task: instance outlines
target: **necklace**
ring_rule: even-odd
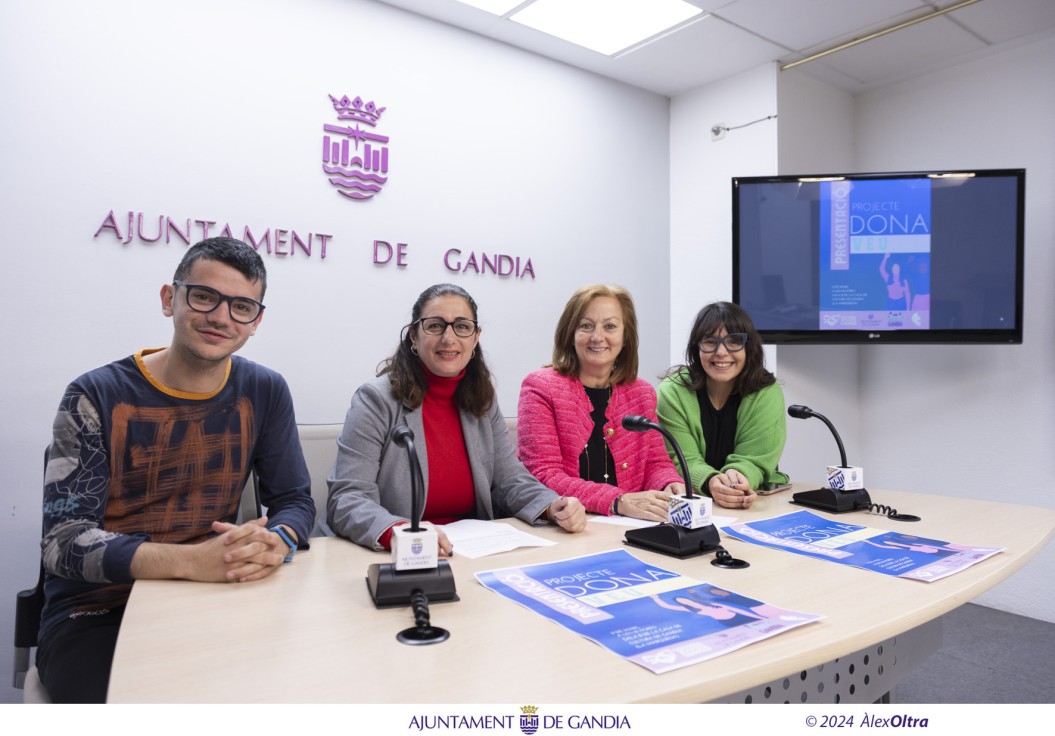
[[[605,441],[605,450],[603,454],[604,458],[604,471],[603,475],[604,483],[608,485],[610,477],[609,474],[608,458],[609,452]],[[590,461],[589,442],[584,447],[584,454],[586,458],[587,468],[587,479],[593,478],[591,470]]]
[[[612,387],[608,385],[606,395],[600,394],[604,389],[587,389],[587,393],[590,397],[593,408],[591,416],[594,420],[594,428],[583,449],[582,455],[585,459],[585,468],[580,464],[580,469],[583,479],[594,480],[595,476],[592,472],[592,460],[591,455],[596,455],[599,451],[603,457],[603,480],[597,481],[606,484],[612,484],[612,479],[609,467],[609,459],[610,451],[608,447],[604,429],[604,423],[606,419],[606,410],[612,395]],[[593,451],[591,453],[591,442]]]

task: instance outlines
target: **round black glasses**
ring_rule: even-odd
[[[210,287],[186,283],[175,279],[174,286],[184,286],[186,302],[192,310],[203,313],[209,313],[213,311],[224,301],[228,304],[230,317],[236,322],[247,324],[254,322],[260,315],[266,306],[261,303],[245,297],[234,297],[226,295]]]
[[[720,345],[724,345],[728,352],[737,352],[744,349],[748,336],[746,333],[731,333],[723,337],[709,337],[701,339],[698,344],[699,351],[706,353],[715,353]]]

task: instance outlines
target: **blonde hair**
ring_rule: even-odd
[[[624,330],[622,348],[612,369],[611,381],[614,385],[636,382],[638,370],[638,334],[636,313],[631,295],[625,288],[617,285],[593,284],[579,288],[567,302],[555,328],[552,365],[557,372],[563,375],[578,375],[580,370],[579,360],[575,348],[575,335],[579,322],[591,301],[600,297],[608,297],[616,300],[622,309]]]

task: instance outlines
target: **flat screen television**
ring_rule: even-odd
[[[904,172],[805,176],[742,177],[733,178],[733,300],[745,308],[766,342],[779,344],[898,343],[1022,343],[1025,169],[1000,170]]]

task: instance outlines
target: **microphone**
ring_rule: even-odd
[[[803,405],[790,405],[787,410],[789,416],[799,419],[817,418],[823,421],[828,427],[836,441],[840,455],[841,465],[837,468],[827,467],[829,486],[810,491],[805,491],[793,494],[792,503],[834,513],[841,513],[870,508],[871,500],[867,491],[863,485],[863,471],[859,468],[851,468],[848,464],[845,450],[842,440],[831,421],[821,414]],[[860,479],[850,481],[850,485],[857,485],[857,488],[847,488],[847,476]]]
[[[630,431],[643,432],[652,429],[656,429],[662,432],[661,426],[653,422],[644,416],[638,415],[626,415],[622,420],[622,426]]]
[[[821,420],[828,426],[836,441],[840,454],[841,464],[840,468],[845,468],[849,467],[847,461],[845,449],[840,436],[832,423],[824,416],[803,405],[792,405],[788,407],[788,415],[794,418],[805,419],[815,417]]]
[[[411,490],[412,494],[411,501],[411,520],[410,531],[419,532],[420,519],[423,511],[420,507],[421,488],[424,484],[419,462],[414,445],[414,434],[407,425],[398,425],[390,431],[390,437],[393,442],[400,447],[406,448],[411,468]]]
[[[745,561],[732,558],[721,546],[719,533],[710,520],[711,499],[694,496],[687,464],[680,446],[668,430],[644,416],[627,414],[621,421],[623,428],[633,432],[659,431],[674,450],[679,462],[686,490],[684,497],[671,498],[667,522],[653,526],[629,530],[625,533],[626,544],[677,557],[686,558],[714,551],[718,553],[711,564],[719,567],[738,568],[750,566]]]
[[[391,537],[392,563],[372,563],[368,569],[366,582],[373,601],[378,608],[412,605],[420,606],[420,597],[424,595],[426,615],[428,601],[458,600],[453,574],[448,561],[438,559],[438,535],[431,525],[421,526],[424,502],[424,488],[423,475],[414,445],[414,435],[408,426],[400,424],[391,430],[389,437],[393,443],[406,449],[410,466],[411,490],[411,524],[394,527]],[[420,637],[410,637],[416,639],[413,643],[433,643],[420,641]],[[444,630],[429,627],[438,632]]]
[[[684,498],[689,499],[694,498],[692,487],[686,461],[679,445],[668,430],[644,416],[636,415],[626,415],[622,421],[622,426],[629,431],[642,432],[653,430],[660,432],[674,449],[680,465],[681,474],[685,482],[686,492]]]
[[[406,425],[397,425],[390,431],[390,438],[397,443],[400,447],[404,447],[407,440],[413,441],[414,437],[412,430]]]

